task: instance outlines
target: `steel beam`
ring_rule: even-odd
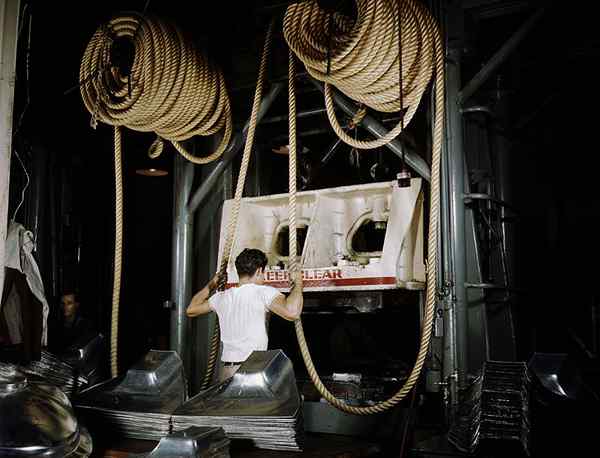
[[[448,418],[452,417],[452,412],[458,403],[457,385],[456,380],[458,372],[457,365],[456,340],[456,320],[454,307],[452,286],[453,280],[453,266],[450,209],[450,204],[448,150],[448,144],[443,143],[444,153],[441,158],[440,209],[440,247],[438,285],[439,290],[442,294],[443,332],[442,380],[446,384],[451,404],[450,409],[447,413]]]
[[[189,362],[186,343],[189,325],[185,311],[191,297],[191,269],[193,219],[187,209],[187,205],[191,191],[194,175],[194,164],[187,162],[181,155],[176,155],[174,169],[174,211],[173,226],[171,295],[173,303],[170,326],[170,349],[178,352],[186,369],[186,375],[189,375]]]
[[[241,132],[236,134],[220,160],[210,174],[198,189],[194,193],[188,206],[188,213],[193,214],[198,208],[214,190],[224,172],[241,149],[245,143],[250,121],[248,121]],[[270,90],[263,98],[257,116],[257,123],[259,123],[273,103],[285,85],[282,83],[276,83],[271,86]]]
[[[385,146],[400,157],[404,157],[406,164],[414,170],[419,175],[427,181],[430,181],[431,177],[430,169],[427,163],[412,149],[397,138],[385,145]],[[390,130],[372,116],[367,114],[359,124],[377,138],[381,138],[389,132]],[[353,117],[359,109],[357,105],[341,94],[337,91],[333,91],[333,98],[336,105],[349,116]],[[310,81],[322,92],[324,91],[323,84],[315,79],[310,78]]]
[[[462,119],[458,99],[458,94],[460,82],[460,69],[461,53],[458,48],[448,50],[446,69],[446,85],[447,127],[446,131],[447,143],[449,190],[450,223],[450,231],[452,244],[453,274],[452,286],[455,316],[456,350],[456,362],[458,373],[458,386],[461,390],[466,387],[468,370],[468,320],[467,293],[465,285],[467,278],[465,227],[465,207],[464,203],[465,185],[465,166]]]
[[[310,117],[316,114],[325,113],[327,109],[323,108],[313,109],[309,110],[299,111],[296,116],[298,118]],[[289,120],[289,115],[281,115],[279,116],[275,116],[263,119],[261,124],[275,123]]]
[[[506,60],[537,23],[546,9],[541,8],[534,13],[492,57],[484,66],[465,86],[458,94],[457,101],[459,105],[463,105],[476,91],[480,89],[501,64],[505,62]]]

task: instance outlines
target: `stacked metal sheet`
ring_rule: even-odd
[[[229,458],[229,446],[230,442],[225,435],[222,428],[206,428],[192,427],[180,432],[174,433],[161,439],[157,447],[148,454],[137,454],[129,455],[129,458],[171,458],[175,457],[182,458]]]
[[[234,376],[226,381],[198,394],[176,410],[172,418],[173,431],[180,431],[192,426],[203,426],[222,427],[230,439],[242,439],[249,440],[258,448],[277,450],[301,450],[303,439],[303,424],[301,412],[301,403],[291,362],[281,350],[255,352],[244,362]]]
[[[170,433],[170,417],[174,410],[186,400],[186,388],[182,363],[176,352],[152,350],[122,376],[94,386],[82,392],[75,402],[77,410],[93,433],[104,435],[115,434],[124,437],[153,440],[158,440]]]
[[[521,362],[503,362],[489,361],[484,364],[482,373],[467,392],[454,423],[449,433],[449,441],[463,452],[474,453],[481,443],[493,443],[497,447],[501,441],[505,444],[518,442],[525,453],[528,453],[530,425],[529,418],[529,387],[530,383],[526,364]]]
[[[19,371],[25,374],[29,379],[43,381],[58,387],[66,394],[70,397],[76,392],[87,385],[88,381],[86,377],[79,375],[75,368],[46,351],[42,351],[40,361],[33,361],[26,365],[20,366],[16,366],[9,364],[0,363],[0,375],[5,375],[9,373],[12,368],[17,367]]]

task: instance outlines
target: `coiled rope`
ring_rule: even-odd
[[[335,407],[348,413],[360,415],[380,413],[394,406],[406,396],[418,381],[430,344],[436,297],[437,237],[439,212],[439,170],[444,120],[444,56],[440,32],[432,15],[417,0],[356,0],[358,13],[356,22],[336,13],[331,21],[328,14],[318,8],[317,1],[307,1],[288,6],[284,21],[284,36],[293,52],[304,63],[310,75],[325,82],[325,103],[329,119],[334,130],[342,140],[356,148],[368,149],[382,146],[397,136],[411,119],[426,88],[435,72],[435,116],[433,138],[430,216],[429,224],[426,301],[419,349],[414,367],[404,385],[391,398],[376,405],[367,407],[350,406],[335,397],[323,384],[314,366],[305,337],[301,320],[295,322],[296,333],[302,356],[312,381],[322,397]],[[348,96],[372,108],[382,111],[396,111],[408,105],[403,120],[383,138],[368,142],[356,140],[345,133],[335,118],[330,84],[334,85]],[[293,83],[295,76],[294,57],[290,52],[289,75],[289,117],[290,155],[289,234],[290,272],[298,270],[296,239],[296,186],[295,179],[296,159],[295,98]]]
[[[150,157],[156,157],[162,152],[165,140],[169,140],[180,154],[195,164],[205,164],[220,157],[230,140],[232,127],[230,106],[222,74],[189,40],[185,40],[180,30],[172,24],[150,17],[133,13],[113,18],[109,23],[98,28],[85,50],[80,67],[80,91],[85,106],[92,115],[92,126],[96,127],[98,120],[115,127],[116,224],[115,245],[115,262],[112,309],[111,338],[111,372],[114,377],[118,374],[117,353],[120,286],[121,280],[122,222],[121,149],[120,125],[142,132],[155,132],[157,136],[149,151]],[[181,142],[197,135],[211,135],[221,131],[223,135],[220,143],[214,152],[203,157],[197,157],[187,152]],[[130,71],[126,75],[112,54],[119,40],[129,41],[133,49],[133,59]]]
[[[431,79],[434,67],[433,61],[438,33],[435,21],[427,9],[417,0],[356,0],[357,14],[356,20],[340,14],[330,15],[320,9],[315,0],[291,4],[287,9],[284,20],[284,36],[289,46],[303,63],[311,76],[325,83],[325,106],[332,127],[341,140],[354,147],[361,149],[371,149],[383,146],[396,137],[411,120]],[[335,116],[331,90],[331,85],[358,102],[379,111],[390,112],[406,108],[405,116],[390,132],[380,139],[365,141],[355,139],[344,131]],[[402,32],[402,78],[398,77],[399,36]],[[402,90],[398,87],[402,81]]]

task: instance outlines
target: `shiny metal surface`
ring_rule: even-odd
[[[43,349],[40,361],[33,361],[24,366],[16,366],[0,363],[0,376],[10,376],[10,374],[15,368],[26,376],[30,381],[34,381],[48,383],[57,386],[62,391],[70,397],[82,387],[87,385],[88,379],[75,371],[74,367],[48,352]]]
[[[171,314],[170,329],[170,349],[177,352],[187,369],[185,374],[189,376],[189,367],[190,357],[188,353],[187,338],[190,326],[185,310],[191,298],[193,226],[194,222],[193,215],[186,210],[190,197],[194,179],[194,165],[179,155],[174,159],[173,201],[174,211],[172,242],[172,270],[171,274],[172,296],[174,307]]]
[[[281,350],[255,351],[240,367],[233,377],[195,396],[175,411],[172,418],[173,430],[180,431],[191,426],[207,426],[222,427],[230,438],[251,440],[258,448],[297,450],[301,448],[303,433],[301,403],[291,362]]]
[[[510,443],[519,443],[524,453],[529,456],[530,417],[529,404],[529,386],[530,382],[527,367],[524,362],[486,361],[481,374],[463,394],[463,401],[460,405],[453,423],[448,434],[448,440],[460,451],[471,454],[476,453],[482,440],[501,447]],[[515,453],[520,456],[520,452],[515,448]]]
[[[161,439],[157,447],[148,454],[135,454],[129,455],[129,458],[171,458],[175,457],[182,458],[229,458],[229,440],[221,428],[205,427],[206,428],[194,427],[187,428],[189,429],[174,433]]]
[[[54,386],[30,381],[21,373],[14,368],[5,367],[0,379],[0,456],[5,457],[62,457],[71,456],[79,447],[81,440],[80,430],[69,400],[63,392]],[[89,452],[82,451],[81,457],[88,456],[91,451],[91,438]]]
[[[169,420],[172,412],[186,400],[186,386],[182,362],[176,352],[152,350],[124,375],[96,385],[82,392],[75,402],[77,410],[84,418],[92,431],[102,434],[109,434],[113,433],[128,437],[143,439],[159,439],[169,433]]]
[[[78,348],[73,349],[61,356],[73,366],[81,367],[96,356],[104,342],[104,337],[102,334],[98,334],[91,339],[86,343]]]
[[[536,377],[544,388],[560,398],[575,400],[594,399],[595,397],[591,391],[584,385],[580,372],[572,360],[570,360],[567,354],[561,353],[534,353],[528,364],[529,369]]]

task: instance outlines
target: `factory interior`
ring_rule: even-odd
[[[600,43],[595,2],[557,2],[541,0],[299,0],[209,1],[109,0],[94,2],[0,0],[0,227],[2,268],[0,281],[0,457],[281,457],[376,458],[593,456],[600,400],[600,294],[597,290],[600,196],[595,177],[600,161],[592,141],[600,95],[595,89]],[[262,258],[245,273],[241,259],[249,252]],[[248,352],[233,358],[233,342]],[[242,295],[248,281],[257,298]]]

